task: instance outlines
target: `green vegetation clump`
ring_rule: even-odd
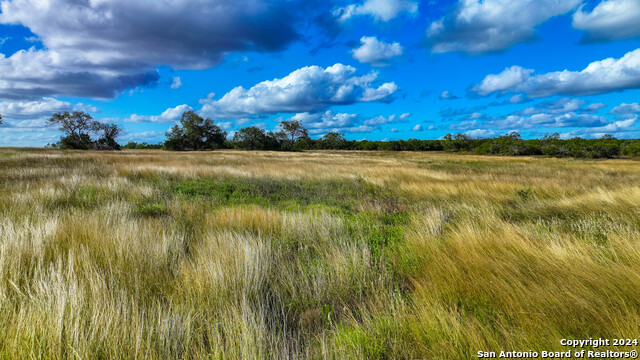
[[[163,216],[169,214],[166,208],[163,204],[159,203],[144,203],[138,205],[135,210],[135,212],[138,216],[149,217],[158,217]]]
[[[157,144],[149,144],[145,142],[139,143],[134,141],[130,141],[122,147],[122,149],[129,150],[166,150],[166,148],[163,143]]]
[[[363,201],[374,197],[377,190],[358,181],[303,181],[255,178],[246,179],[192,180],[174,182],[171,187],[174,192],[187,196],[198,196],[207,197],[219,205],[237,205],[242,204],[273,205],[282,207],[299,206],[307,206],[319,204],[347,209],[352,209],[356,201]]]

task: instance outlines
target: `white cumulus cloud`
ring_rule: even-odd
[[[284,113],[313,112],[323,110],[334,105],[345,105],[360,102],[371,102],[375,101],[386,102],[391,101],[393,96],[398,90],[398,86],[392,82],[384,83],[377,87],[372,85],[377,79],[378,73],[372,73],[361,76],[355,76],[356,69],[342,64],[336,64],[326,68],[315,66],[304,67],[293,72],[283,78],[265,81],[259,83],[248,89],[241,87],[234,88],[218,100],[207,99],[199,113],[214,118],[235,118],[253,115]]]
[[[612,114],[624,115],[627,114],[640,113],[640,104],[638,103],[622,103],[622,104],[613,108],[610,112]]]
[[[403,54],[403,47],[397,42],[391,43],[387,43],[380,41],[375,37],[365,37],[360,38],[361,46],[352,50],[353,57],[361,63],[369,63],[373,66],[379,67],[388,66],[392,58],[399,56]]]
[[[406,113],[399,115],[379,116],[367,118],[356,114],[338,113],[332,110],[326,110],[328,111],[315,113],[298,113],[291,117],[291,120],[296,120],[301,122],[305,127],[309,129],[310,134],[325,134],[331,131],[354,133],[362,133],[375,131],[380,129],[382,125],[386,124],[403,122],[412,114]]]
[[[331,131],[338,131],[350,128],[355,127],[358,120],[358,114],[338,113],[332,110],[328,110],[324,112],[310,114],[309,112],[295,114],[291,119],[299,121],[307,128],[308,128],[311,134],[319,134]]]
[[[636,0],[604,0],[597,5],[591,12],[584,12],[582,6],[573,16],[573,26],[578,29],[585,30],[583,42],[595,42],[610,41],[635,37],[640,36],[640,1]]]
[[[481,83],[473,87],[472,90],[482,95],[487,95],[496,92],[510,90],[530,79],[530,74],[535,70],[525,69],[519,66],[514,66],[507,68],[499,74],[493,74],[486,76]],[[520,102],[519,100],[514,102]]]
[[[333,13],[339,22],[343,22],[355,16],[364,15],[368,15],[373,17],[378,21],[382,21],[386,22],[397,17],[403,13],[407,13],[411,15],[416,15],[418,12],[418,1],[414,0],[366,0],[360,4],[353,4],[335,9]]]
[[[632,117],[607,124],[603,126],[575,130],[565,133],[560,134],[562,138],[571,138],[575,137],[590,138],[599,138],[605,135],[613,135],[617,137],[627,138],[630,137],[638,137],[631,134],[636,134],[640,129],[634,126],[637,124],[638,116],[634,115]]]
[[[125,122],[138,123],[143,123],[147,122],[152,123],[174,123],[178,121],[181,117],[183,113],[192,109],[189,105],[184,104],[176,107],[165,110],[162,114],[153,116],[146,116],[134,114],[127,119],[125,119]]]
[[[72,105],[68,102],[61,101],[50,97],[46,97],[38,100],[28,101],[0,101],[0,113],[4,119],[13,119],[17,120],[24,119],[36,119],[50,116],[55,113],[58,112],[68,111],[72,109]]]
[[[486,95],[496,92],[516,92],[525,93],[531,97],[545,97],[555,95],[572,95],[576,96],[601,94],[630,89],[640,89],[640,48],[626,54],[620,59],[609,58],[591,63],[581,71],[574,71],[566,70],[531,76],[532,71],[515,65],[496,75],[489,75],[479,84],[471,89],[482,95]]]
[[[552,17],[570,12],[580,4],[581,0],[461,0],[451,13],[431,24],[427,31],[427,39],[432,47],[432,51],[436,53],[454,52],[458,51],[477,54],[503,50],[515,44],[533,39],[535,35],[535,28]]]

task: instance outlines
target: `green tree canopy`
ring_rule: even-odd
[[[95,123],[95,131],[100,134],[100,137],[96,143],[96,149],[103,150],[118,150],[122,147],[117,143],[116,138],[123,132],[122,128],[115,124],[109,124]]]
[[[234,134],[233,141],[236,142],[238,147],[242,149],[253,150],[262,150],[266,149],[267,145],[267,136],[265,130],[259,128],[255,126],[249,126],[251,127],[246,127],[239,130]]]
[[[72,113],[67,112],[59,113],[55,113],[48,121],[48,126],[54,126],[64,133],[57,146],[64,149],[77,149],[86,150],[90,149],[105,150],[119,150],[120,146],[115,139],[122,133],[123,129],[117,125],[113,124],[104,124],[97,121],[88,113],[76,111]],[[101,135],[97,141],[93,141],[90,135],[91,133]]]
[[[300,121],[294,120],[287,121],[282,121],[280,124],[281,129],[290,137],[290,149],[293,149],[293,145],[294,145],[297,138],[304,137],[308,137],[308,130],[303,127]]]
[[[322,137],[323,147],[326,149],[345,149],[347,145],[347,141],[342,133],[336,132],[330,132]]]
[[[89,113],[74,111],[72,114],[66,111],[62,113],[55,113],[48,121],[48,126],[57,126],[59,130],[63,132],[67,135],[81,135],[85,134],[87,135],[94,130],[96,125],[93,117]]]
[[[170,150],[187,151],[198,151],[211,150],[223,148],[227,134],[209,118],[205,119],[190,110],[184,113],[181,117],[180,124],[173,127],[166,133],[167,139],[165,143],[166,148]]]

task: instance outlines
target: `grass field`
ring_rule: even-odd
[[[477,351],[570,350],[560,345],[560,338],[638,338],[640,328],[640,162],[629,160],[594,161],[565,159],[489,157],[432,153],[326,152],[284,153],[221,151],[202,153],[174,153],[153,151],[90,152],[0,149],[0,359],[99,359],[158,358],[266,359],[279,358],[378,359],[475,359]]]

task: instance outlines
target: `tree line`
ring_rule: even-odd
[[[58,143],[48,145],[60,149],[107,150],[134,149],[159,149],[175,151],[203,151],[221,149],[285,151],[326,150],[438,151],[492,155],[521,156],[526,155],[545,155],[555,157],[596,158],[614,158],[622,156],[640,157],[640,139],[617,139],[609,135],[596,139],[585,139],[581,138],[561,139],[558,133],[547,135],[539,139],[524,139],[516,132],[511,132],[501,136],[490,138],[475,139],[463,134],[448,134],[437,140],[424,140],[414,139],[389,141],[347,140],[343,134],[338,132],[330,132],[318,139],[311,138],[308,131],[298,120],[281,121],[276,131],[267,131],[255,126],[244,127],[235,132],[232,138],[209,118],[203,118],[193,111],[183,113],[179,123],[171,128],[166,134],[166,140],[159,144],[153,144],[130,142],[121,147],[115,139],[125,131],[118,125],[100,123],[87,113],[77,111],[72,113],[66,112],[54,114],[48,121],[48,125],[57,127],[63,134]],[[0,125],[3,118],[0,114]]]

